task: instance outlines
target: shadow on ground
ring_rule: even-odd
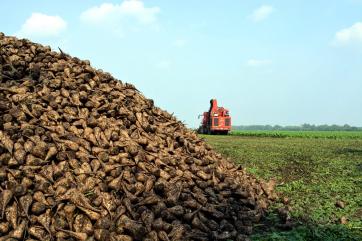
[[[254,227],[253,235],[249,238],[253,241],[362,241],[362,228],[349,228],[348,224],[344,225],[340,224],[333,224],[323,225],[307,219],[301,220],[295,220],[291,221],[292,225],[284,225],[276,210],[268,213],[261,223]]]

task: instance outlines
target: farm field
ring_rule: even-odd
[[[270,212],[262,225],[256,227],[252,240],[358,240],[362,240],[362,142],[361,133],[353,133],[356,135],[329,132],[326,138],[321,138],[320,133],[313,133],[315,138],[300,138],[304,137],[312,137],[311,133],[292,133],[284,138],[245,136],[245,132],[234,133],[228,136],[217,136],[201,135],[205,140],[219,152],[245,167],[247,171],[267,180],[274,178],[277,183],[276,189],[281,197],[288,196],[291,214],[297,225],[293,228],[287,231],[277,228],[277,217],[276,210],[280,204],[270,208]],[[348,219],[345,225],[340,224],[341,219]],[[337,207],[336,202],[342,202],[344,207]],[[348,139],[348,135],[354,136]],[[331,139],[333,135],[337,138]]]
[[[315,138],[336,139],[362,139],[362,131],[267,131],[243,130],[241,131],[237,130],[233,130],[230,134],[234,136],[261,137],[285,138]]]

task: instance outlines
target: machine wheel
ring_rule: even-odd
[[[227,129],[226,131],[224,130],[220,130],[218,131],[212,131],[211,134],[220,135],[227,135],[228,133]]]

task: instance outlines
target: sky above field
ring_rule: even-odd
[[[296,125],[305,123],[318,124],[347,124],[362,126],[362,0],[268,1],[226,1],[206,0],[202,1],[186,0],[182,1],[156,0],[139,1],[133,0],[99,1],[95,0],[79,1],[12,0],[0,2],[0,32],[26,38],[55,48],[59,47],[65,52],[83,59],[89,59],[94,68],[103,69],[122,81],[132,83],[147,97],[155,100],[155,104],[174,114],[190,127],[197,127],[200,121],[198,115],[207,110],[210,98],[217,98],[220,105],[230,109],[234,125],[264,124]]]

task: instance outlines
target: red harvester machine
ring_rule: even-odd
[[[217,105],[217,101],[216,99],[212,99],[211,101],[210,99],[210,108],[208,112],[204,112],[203,114],[198,117],[203,116],[202,120],[201,125],[198,130],[198,133],[203,134],[228,134],[228,133],[231,129],[231,118],[229,114],[229,110],[222,107],[218,107]]]

